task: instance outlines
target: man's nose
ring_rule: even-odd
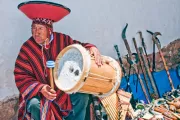
[[[36,29],[35,30],[35,34],[38,35],[40,34],[40,30]]]

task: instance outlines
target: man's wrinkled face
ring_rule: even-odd
[[[32,35],[35,40],[38,44],[44,44],[45,40],[47,40],[48,36],[48,31],[49,33],[48,29],[45,25],[37,24],[32,24]]]

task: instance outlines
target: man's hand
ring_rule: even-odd
[[[94,55],[96,64],[99,66],[103,65],[102,64],[102,60],[101,55],[99,51],[96,47],[91,47],[89,50],[91,55]]]
[[[52,100],[56,99],[56,91],[53,89],[48,85],[44,85],[40,92],[44,95],[43,96],[49,100]]]

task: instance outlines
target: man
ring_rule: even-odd
[[[14,76],[15,74],[15,81],[20,93],[19,100],[19,110],[18,119],[21,120],[25,119],[46,120],[60,120],[64,119],[69,120],[85,120],[86,109],[88,102],[89,96],[86,94],[78,93],[71,95],[69,95],[60,90],[56,86],[54,90],[49,86],[49,82],[50,76],[49,70],[46,66],[46,61],[51,60],[55,60],[60,51],[67,46],[76,43],[83,45],[86,48],[95,56],[96,65],[101,66],[101,59],[99,51],[94,45],[86,43],[81,43],[78,41],[74,40],[69,36],[61,33],[53,32],[53,28],[52,23],[58,21],[68,14],[69,14],[71,10],[59,4],[50,2],[40,1],[32,1],[19,4],[18,8],[28,17],[33,20],[32,25],[32,35],[22,46],[18,55],[15,65]]]

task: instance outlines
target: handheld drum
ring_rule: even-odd
[[[75,93],[78,92],[84,93],[93,94],[97,96],[102,97],[108,96],[115,92],[119,87],[122,76],[121,68],[120,67],[117,61],[107,56],[102,56],[103,65],[100,68],[96,65],[94,57],[90,55],[88,51],[85,48],[78,44],[73,44],[63,49],[56,58],[54,72],[54,80],[57,87],[61,90],[69,94]]]

